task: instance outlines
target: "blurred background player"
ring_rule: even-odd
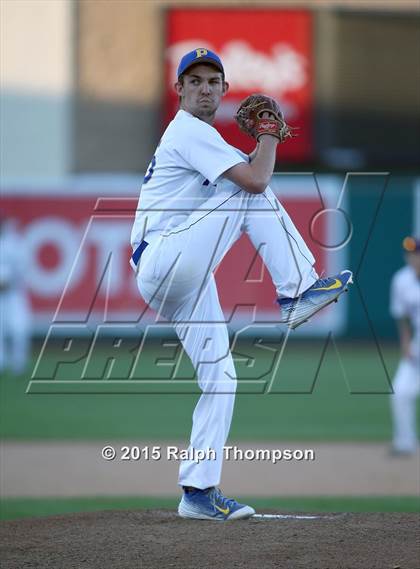
[[[392,280],[391,289],[391,313],[397,322],[400,341],[401,359],[393,383],[394,394],[391,398],[391,405],[393,424],[393,438],[392,451],[396,454],[411,454],[416,452],[418,448],[418,440],[416,432],[416,399],[420,392],[420,238],[406,237],[403,242],[403,247],[405,254],[406,266],[397,271]]]
[[[25,371],[28,361],[30,342],[30,308],[24,280],[24,250],[21,245],[19,236],[12,219],[4,217],[3,213],[0,217],[0,349],[0,374],[9,371],[15,375],[20,375]]]

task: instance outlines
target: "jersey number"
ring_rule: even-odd
[[[146,174],[144,178],[143,184],[146,184],[151,178],[154,172],[154,169],[156,165],[156,156],[154,155],[148,167]]]

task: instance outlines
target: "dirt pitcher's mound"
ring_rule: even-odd
[[[3,522],[1,529],[1,566],[10,569],[36,568],[45,569],[152,569],[156,568],[203,569],[226,568],[255,569],[354,569],[419,569],[420,563],[417,539],[419,534],[418,517],[414,514],[321,514],[315,519],[252,520],[222,523],[182,520],[171,511],[110,511]]]

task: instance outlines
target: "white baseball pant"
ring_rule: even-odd
[[[194,211],[182,225],[146,240],[151,244],[144,250],[137,269],[137,284],[142,297],[157,314],[172,322],[183,346],[195,369],[202,394],[194,410],[190,449],[206,451],[213,448],[217,459],[198,462],[183,460],[180,466],[179,484],[202,489],[218,485],[221,477],[223,450],[230,429],[237,383],[233,360],[230,353],[228,331],[219,300],[213,272],[242,232],[246,232],[268,268],[278,295],[294,297],[310,287],[318,277],[313,268],[314,258],[286,212],[269,187],[263,194],[253,195],[232,186],[204,203],[198,211]]]
[[[393,383],[393,388],[394,392],[391,398],[391,407],[393,422],[393,446],[396,450],[404,452],[413,452],[417,450],[418,442],[416,431],[416,399],[420,393],[420,373],[417,359],[413,359],[403,358],[399,365]]]

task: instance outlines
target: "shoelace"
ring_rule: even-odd
[[[328,277],[326,278],[321,278],[316,281],[312,286],[321,287],[328,286],[333,280],[332,278]]]
[[[229,508],[229,509],[236,504],[236,501],[233,499],[226,498],[222,493],[220,489],[216,488],[214,488],[212,497],[214,501],[218,505],[220,505],[224,508]]]

